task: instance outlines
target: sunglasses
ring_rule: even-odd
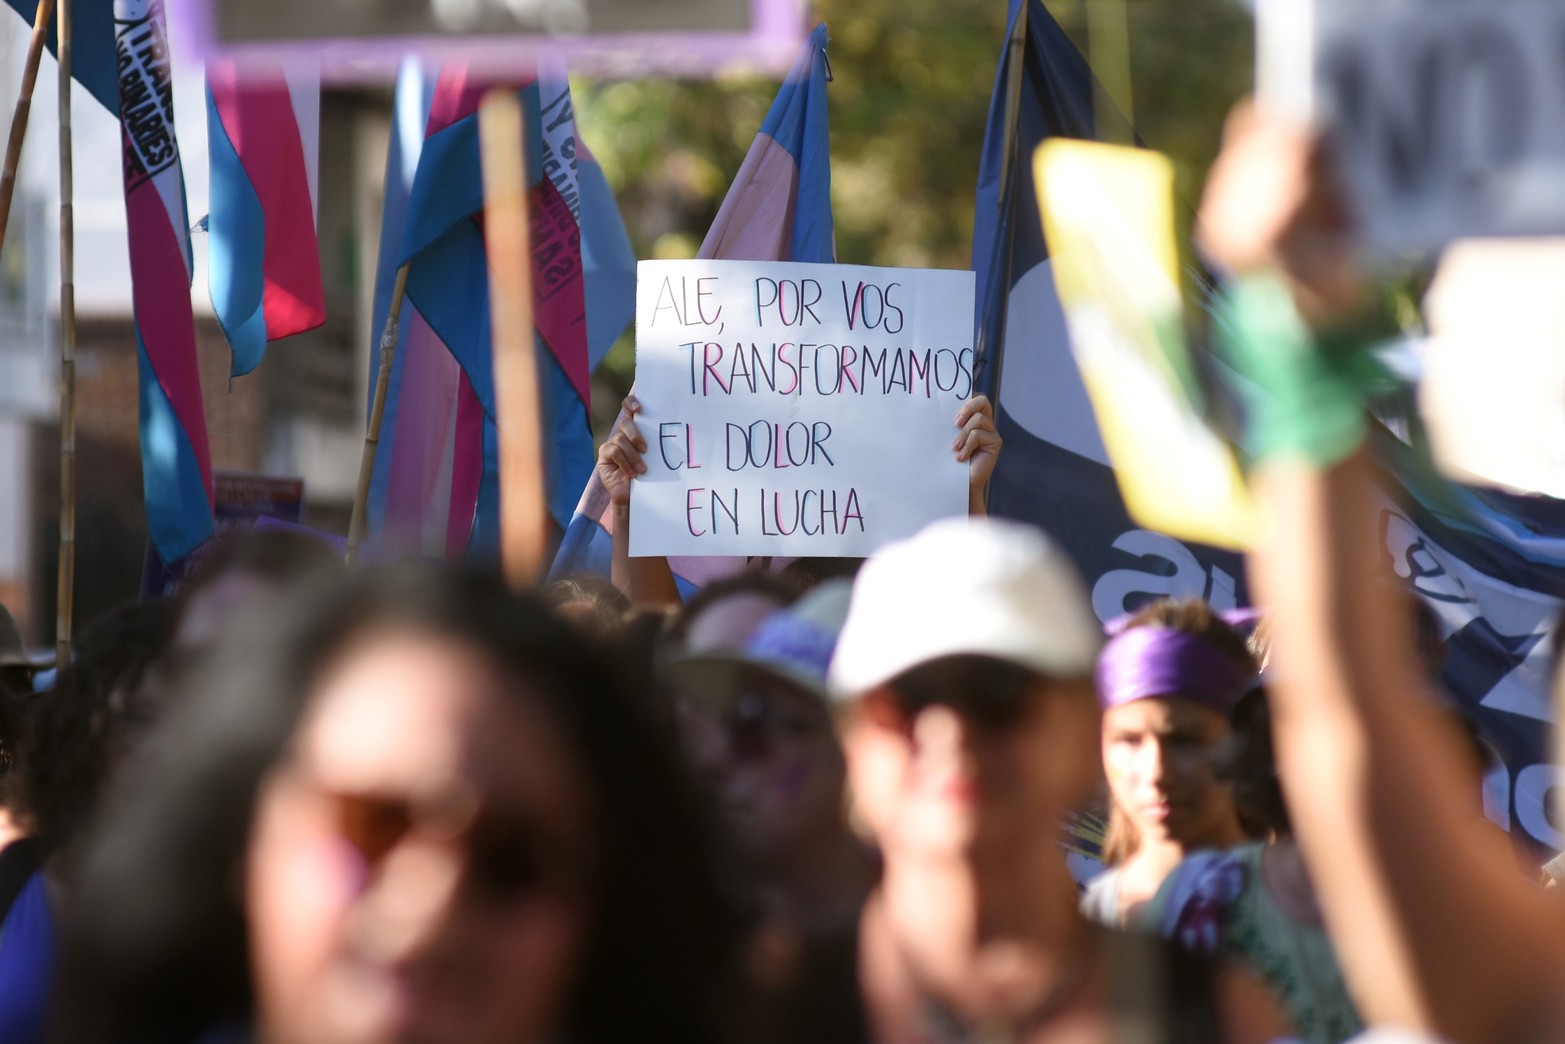
[[[461,849],[465,858],[467,884],[473,896],[489,904],[504,905],[548,894],[565,895],[578,893],[594,862],[585,850],[538,824],[522,818],[483,813],[448,842]],[[335,834],[357,851],[371,871],[384,861],[402,840],[419,829],[439,837],[444,834],[440,814],[422,810],[405,801],[377,796],[328,792],[298,780],[298,784],[316,802],[324,804]]]
[[[762,678],[747,678],[736,691],[715,698],[708,696],[683,701],[686,710],[715,724],[723,733],[731,756],[740,761],[759,761],[771,756],[780,744],[822,736],[832,731],[829,715],[816,699],[787,685]]]
[[[987,731],[1002,731],[1016,726],[1032,706],[1040,677],[1028,669],[1003,661],[984,657],[964,656],[939,661],[914,668],[894,678],[888,686],[893,696],[892,706],[902,725],[910,724],[925,709],[937,705],[949,707],[972,725]]]

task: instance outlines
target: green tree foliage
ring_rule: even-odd
[[[966,268],[970,262],[974,194],[987,110],[1005,34],[1006,0],[819,0],[814,11],[830,27],[833,82],[829,88],[834,208],[839,261],[859,264]],[[616,194],[640,257],[692,257],[776,93],[777,81],[732,77],[711,82],[655,81],[584,83],[577,86],[577,117]],[[1218,143],[1223,116],[1251,83],[1251,23],[1237,0],[1125,0],[1136,125],[1146,143],[1173,156],[1182,193],[1193,202]],[[609,420],[630,380],[631,354],[628,336],[611,357],[594,396],[600,423]],[[1121,0],[1046,0],[1048,8],[1087,54],[1087,4]]]

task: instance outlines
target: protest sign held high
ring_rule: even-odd
[[[1461,0],[1439,3],[1268,0],[1260,5],[1260,80],[1262,93],[1321,120],[1332,130],[1366,239],[1381,254],[1431,250],[1459,237],[1539,234],[1565,232],[1565,208],[1556,189],[1565,170],[1565,77],[1558,60],[1558,41],[1565,28],[1565,6],[1551,0]]]
[[[632,554],[862,555],[935,519],[966,513],[967,469],[951,455],[952,426],[961,404],[974,393],[971,315],[975,282],[972,273],[784,263],[690,261],[641,263],[638,268],[637,393],[645,408],[640,421],[651,447],[632,499]]]

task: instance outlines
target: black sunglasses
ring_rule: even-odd
[[[577,891],[592,862],[587,854],[535,824],[523,820],[481,815],[457,842],[465,846],[468,881],[477,897],[496,904],[506,904],[546,893],[568,894]],[[338,835],[360,853],[369,867],[377,865],[414,829],[417,815],[408,803],[371,796],[316,792],[330,802]]]
[[[893,679],[888,686],[896,696],[895,705],[905,722],[911,722],[926,708],[936,705],[947,706],[979,728],[994,731],[1008,729],[1019,723],[1031,705],[1040,678],[1035,672],[1008,662],[986,657],[964,656],[940,660],[911,669]]]
[[[831,732],[830,716],[817,698],[787,683],[764,676],[744,676],[736,690],[717,695],[706,693],[683,701],[690,711],[716,723],[723,733],[732,756],[741,761],[761,760],[771,755],[779,743],[791,739],[807,739]]]

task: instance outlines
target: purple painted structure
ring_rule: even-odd
[[[735,71],[780,72],[787,71],[807,34],[804,0],[749,0],[748,31],[727,30],[565,35],[517,34],[386,36],[347,38],[288,38],[228,44],[216,32],[216,0],[168,0],[169,10],[183,53],[203,60],[219,57],[276,61],[279,57],[319,59],[324,82],[342,84],[394,81],[402,58],[412,55],[436,61],[456,56],[481,75],[501,77],[533,68],[539,55],[564,60],[572,72],[607,78],[665,77],[702,78]]]

